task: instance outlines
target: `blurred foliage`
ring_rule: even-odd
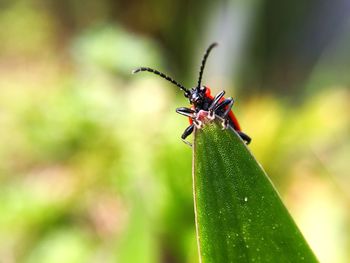
[[[278,42],[255,25],[266,26],[260,11],[271,2],[244,4],[240,1],[210,3],[158,1],[88,1],[82,6],[80,1],[3,0],[0,4],[0,204],[0,257],[2,262],[197,262],[191,182],[191,150],[179,138],[188,121],[174,113],[175,107],[184,106],[188,103],[176,89],[153,75],[128,75],[132,68],[143,65],[155,67],[170,74],[186,85],[195,81],[201,53],[210,41],[217,40],[221,45],[216,54],[211,57],[205,75],[206,83],[227,90],[228,95],[238,97],[235,110],[245,131],[253,138],[251,149],[272,178],[296,221],[318,257],[325,262],[346,262],[350,255],[349,172],[348,158],[350,150],[349,82],[347,71],[349,34],[329,35],[311,64],[300,60],[294,65],[309,69],[297,74],[299,85],[287,78],[282,79],[288,87],[298,87],[282,91],[282,85],[260,79],[262,68],[274,76],[284,76],[278,73],[289,60],[283,51],[273,53]],[[252,36],[262,36],[269,39],[267,58],[275,57],[272,67],[253,52],[264,40],[247,36],[236,50],[234,44],[241,39],[225,32],[231,30],[250,30]],[[307,9],[289,22],[301,25],[318,24],[311,10]],[[315,10],[331,10],[334,17],[349,10],[336,0],[330,9],[325,9],[322,0]],[[238,53],[243,66],[234,71],[230,64]],[[234,23],[229,19],[236,8],[246,11]],[[299,34],[310,47],[315,42],[312,34]],[[286,25],[276,16],[276,30],[284,31]],[[294,47],[306,58],[309,53],[298,46]],[[215,69],[227,69],[226,73],[215,72]],[[312,31],[323,33],[321,26]],[[338,28],[346,28],[349,24],[343,23]]]

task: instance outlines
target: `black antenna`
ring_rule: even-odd
[[[184,94],[189,94],[189,90],[187,90],[184,86],[180,84],[170,77],[166,75],[163,73],[151,68],[145,67],[141,67],[136,69],[135,68],[132,72],[132,74],[134,74],[143,71],[147,71],[155,74],[158,75],[163,78],[169,81],[177,86],[182,90],[186,93]]]
[[[214,43],[211,44],[207,49],[203,57],[200,69],[198,82],[197,87],[197,89],[199,89],[201,85],[202,77],[203,73],[207,58],[208,58],[209,54],[214,47],[218,45],[215,41]]]

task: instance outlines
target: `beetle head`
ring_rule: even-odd
[[[190,104],[194,105],[195,106],[199,106],[203,103],[205,96],[206,91],[206,87],[203,86],[198,89],[197,87],[192,87],[194,88],[190,89],[188,93],[185,93],[185,98],[186,96],[189,100]]]

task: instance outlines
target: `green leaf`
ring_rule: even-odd
[[[220,119],[216,118],[214,122],[207,120],[203,128],[195,130],[193,157],[193,177],[197,235],[200,258],[200,262],[214,262],[221,263],[226,262],[318,262],[281,200],[278,194],[262,168],[257,162],[243,142],[234,130],[230,128],[223,130]]]

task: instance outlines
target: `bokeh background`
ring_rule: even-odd
[[[224,1],[118,0],[82,1],[1,0],[0,5],[0,263],[24,262],[28,263],[83,262],[198,262],[195,236],[191,181],[191,149],[178,139],[189,122],[173,110],[177,107],[188,105],[187,101],[175,86],[151,74],[130,75],[131,69],[140,66],[151,66],[167,73],[187,87],[195,86],[202,55],[207,46],[215,40],[221,44],[210,55],[203,80],[215,93],[223,89],[236,99],[234,109],[245,132],[253,138],[250,148],[270,176],[288,208],[321,262],[349,262],[350,250],[350,1],[343,0],[280,1],[276,0]]]

